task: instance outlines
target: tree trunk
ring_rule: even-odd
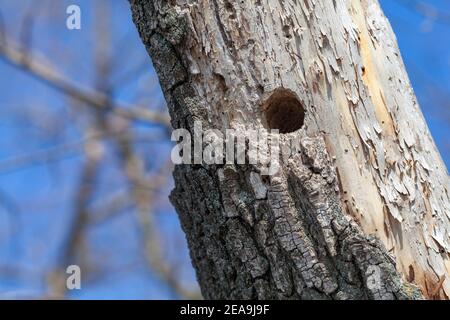
[[[175,186],[171,198],[186,234],[192,260],[203,295],[207,299],[252,298],[265,299],[405,299],[449,297],[450,207],[448,174],[424,120],[409,81],[392,31],[376,0],[287,0],[283,1],[261,0],[250,1],[210,0],[130,0],[135,24],[152,59],[167,101],[174,128],[184,128],[194,134],[194,121],[201,121],[203,129],[235,129],[240,136],[250,129],[279,129],[280,149],[287,150],[292,141],[299,141],[296,152],[280,158],[278,172],[264,176],[261,164],[207,164],[177,165],[174,172]],[[255,142],[249,139],[247,149]]]

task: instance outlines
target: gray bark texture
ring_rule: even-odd
[[[204,299],[395,299],[448,298],[450,292],[449,183],[448,174],[429,132],[409,82],[393,33],[376,0],[251,0],[236,1],[220,0],[130,0],[133,19],[156,70],[167,101],[173,127],[194,131],[194,121],[201,121],[203,129],[233,129],[244,134],[245,129],[278,128],[281,149],[288,146],[293,139],[299,142],[296,151],[280,159],[280,168],[275,175],[262,175],[260,166],[250,164],[198,165],[177,165],[174,170],[175,188],[170,197],[177,211],[188,242],[191,257]]]

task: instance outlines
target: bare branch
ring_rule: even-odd
[[[95,181],[103,155],[103,153],[99,150],[101,142],[99,139],[86,141],[85,148],[86,159],[82,170],[77,192],[75,196],[74,203],[75,210],[69,230],[64,241],[60,252],[61,256],[58,260],[58,265],[54,272],[50,274],[49,280],[50,288],[50,295],[59,298],[64,297],[66,289],[64,278],[64,269],[70,264],[72,260],[83,254],[86,227],[88,223],[88,204],[95,189]],[[85,265],[83,259],[81,259],[80,265]],[[95,127],[88,130],[95,130]],[[88,268],[82,267],[85,271]]]
[[[31,166],[42,165],[68,158],[72,156],[76,156],[82,150],[83,142],[74,142],[56,146],[43,150],[39,150],[35,152],[30,153],[9,158],[5,160],[0,161],[0,174],[10,173],[19,170],[27,168]]]
[[[5,25],[3,16],[1,10],[0,12],[0,44],[4,44],[6,40],[6,27]]]
[[[399,3],[408,9],[412,10],[421,15],[429,19],[443,24],[450,25],[450,12],[444,12],[440,11],[434,6],[428,3],[422,1],[416,0],[398,0]]]
[[[146,258],[152,270],[158,275],[160,279],[164,280],[168,286],[176,296],[186,299],[200,299],[201,296],[198,290],[188,290],[180,283],[173,266],[168,265],[164,260],[160,250],[161,244],[158,240],[157,232],[153,220],[153,216],[151,210],[151,205],[153,201],[153,195],[149,190],[160,187],[166,183],[169,175],[167,171],[172,167],[171,163],[164,166],[158,174],[150,179],[146,176],[142,159],[138,155],[134,150],[130,138],[125,136],[118,136],[119,153],[122,159],[122,166],[132,186],[132,197],[136,206],[140,227],[143,237]],[[159,176],[159,180],[154,178]]]
[[[27,72],[52,87],[68,95],[77,100],[100,110],[110,111],[120,116],[133,120],[145,121],[157,123],[169,127],[170,123],[168,115],[164,113],[154,112],[144,107],[132,106],[125,104],[121,104],[110,100],[107,95],[100,92],[82,88],[60,74],[55,67],[41,58],[37,58],[36,53],[32,56],[12,45],[10,40],[0,42],[0,54],[3,59],[10,64]]]

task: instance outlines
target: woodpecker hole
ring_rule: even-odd
[[[305,109],[295,93],[289,90],[283,89],[279,89],[274,92],[271,95],[266,101],[263,106],[264,113],[266,122],[269,129],[278,129],[280,133],[284,134],[296,131],[302,128],[304,124],[305,114]]]

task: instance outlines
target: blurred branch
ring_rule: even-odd
[[[79,260],[78,264],[82,270],[86,273],[88,269],[84,260],[85,236],[86,229],[89,219],[89,215],[88,204],[95,190],[95,182],[103,155],[102,141],[98,139],[86,140],[85,147],[85,152],[86,158],[82,169],[77,192],[75,196],[74,205],[75,210],[65,240],[62,245],[61,256],[58,260],[58,267],[51,273],[49,278],[50,292],[51,297],[56,298],[63,298],[66,292],[65,275],[65,269],[68,265],[72,264],[75,259]],[[87,131],[93,130],[95,132],[96,128],[91,128]],[[93,136],[99,136],[94,133]]]
[[[29,168],[35,166],[43,165],[81,155],[83,147],[87,140],[97,139],[118,136],[116,135],[134,136],[133,132],[99,132],[87,136],[83,139],[78,141],[69,142],[54,146],[43,150],[39,150],[26,154],[16,156],[0,160],[0,175],[9,173]],[[145,143],[157,141],[159,140],[153,135],[146,135],[144,134],[134,139],[138,142],[145,142]]]
[[[77,100],[100,110],[110,111],[122,117],[133,120],[144,121],[160,124],[169,127],[170,123],[169,117],[164,113],[154,112],[144,107],[131,106],[124,104],[120,104],[110,100],[108,96],[100,92],[91,90],[83,89],[82,88],[60,74],[57,69],[35,55],[31,56],[16,46],[11,45],[11,41],[5,41],[0,42],[0,55],[4,60],[12,65],[25,71],[54,88],[68,95]]]
[[[41,8],[41,6],[36,7],[33,2],[29,2],[24,14],[21,25],[19,29],[21,43],[25,53],[27,54],[31,51],[33,43],[33,30],[35,18],[38,16]]]
[[[62,298],[67,294],[65,283],[65,269],[69,264],[76,263],[81,267],[84,273],[92,274],[91,266],[86,263],[87,228],[109,220],[130,207],[135,207],[142,237],[147,265],[154,275],[160,278],[172,293],[178,297],[188,299],[202,298],[196,286],[191,290],[185,286],[178,272],[180,264],[174,262],[165,255],[164,238],[159,237],[153,212],[159,191],[167,185],[171,163],[169,162],[159,170],[152,170],[150,174],[146,172],[145,160],[149,155],[142,156],[137,151],[137,136],[132,132],[131,121],[144,121],[170,128],[169,116],[164,112],[153,111],[141,106],[122,104],[113,100],[112,70],[118,63],[118,57],[107,52],[112,48],[109,35],[112,31],[106,19],[112,14],[99,7],[94,34],[95,49],[93,62],[97,77],[94,88],[86,88],[61,72],[58,67],[25,46],[16,45],[5,37],[0,14],[0,58],[12,65],[78,102],[77,107],[85,105],[89,106],[87,116],[93,116],[94,121],[90,122],[84,138],[80,141],[70,142],[47,149],[0,161],[0,173],[19,169],[29,165],[47,163],[84,150],[85,154],[84,162],[73,202],[74,211],[68,224],[68,229],[59,251],[60,256],[53,270],[48,277],[51,297]],[[101,206],[92,206],[91,202],[96,194],[97,180],[103,167],[101,161],[104,154],[104,149],[110,142],[117,147],[122,170],[130,187],[100,201]],[[133,68],[117,77],[117,82],[127,81],[135,71],[143,68]],[[24,42],[29,43],[28,38],[21,38]],[[113,139],[104,142],[104,138]],[[29,37],[25,31],[24,36]]]
[[[8,215],[8,230],[5,235],[0,235],[0,240],[4,237],[9,240],[11,252],[17,253],[18,249],[13,245],[13,238],[20,249],[21,240],[20,233],[23,229],[21,218],[21,210],[18,202],[1,189],[0,190],[0,209],[3,209]]]
[[[43,165],[47,164],[51,162],[58,161],[78,154],[78,152],[82,150],[83,142],[72,142],[74,143],[69,143],[52,147],[45,150],[38,150],[38,151],[10,158],[0,161],[0,174],[10,173],[15,171],[28,168],[35,165]]]
[[[3,15],[1,11],[0,12],[0,44],[5,43],[6,39],[6,27],[4,21]]]
[[[398,2],[406,8],[412,10],[421,15],[429,19],[443,24],[450,25],[450,12],[444,12],[440,11],[434,6],[428,3],[422,1],[416,0],[398,0]]]
[[[102,199],[102,206],[99,208],[95,208],[90,211],[96,214],[89,215],[89,225],[92,226],[108,221],[114,217],[121,213],[126,209],[131,208],[133,203],[132,202],[128,190],[123,190],[115,193],[107,199]]]
[[[112,79],[112,83],[115,87],[124,85],[137,78],[146,70],[146,66],[148,65],[148,61],[147,60],[143,60],[126,70],[121,74]]]
[[[151,212],[151,203],[153,202],[152,193],[148,192],[149,188],[157,188],[168,182],[167,181],[169,174],[165,171],[171,168],[171,164],[162,167],[163,172],[159,172],[157,175],[150,179],[146,176],[143,161],[133,149],[131,140],[125,136],[118,136],[117,142],[119,147],[119,151],[122,161],[122,165],[131,185],[132,196],[137,209],[138,219],[143,236],[145,252],[148,262],[152,269],[160,279],[164,280],[175,295],[184,299],[200,299],[201,296],[198,290],[187,290],[181,283],[174,270],[175,266],[171,266],[164,262],[164,258],[161,252],[161,244],[158,240],[157,233],[153,220],[153,216]],[[161,177],[156,180],[155,177]]]

